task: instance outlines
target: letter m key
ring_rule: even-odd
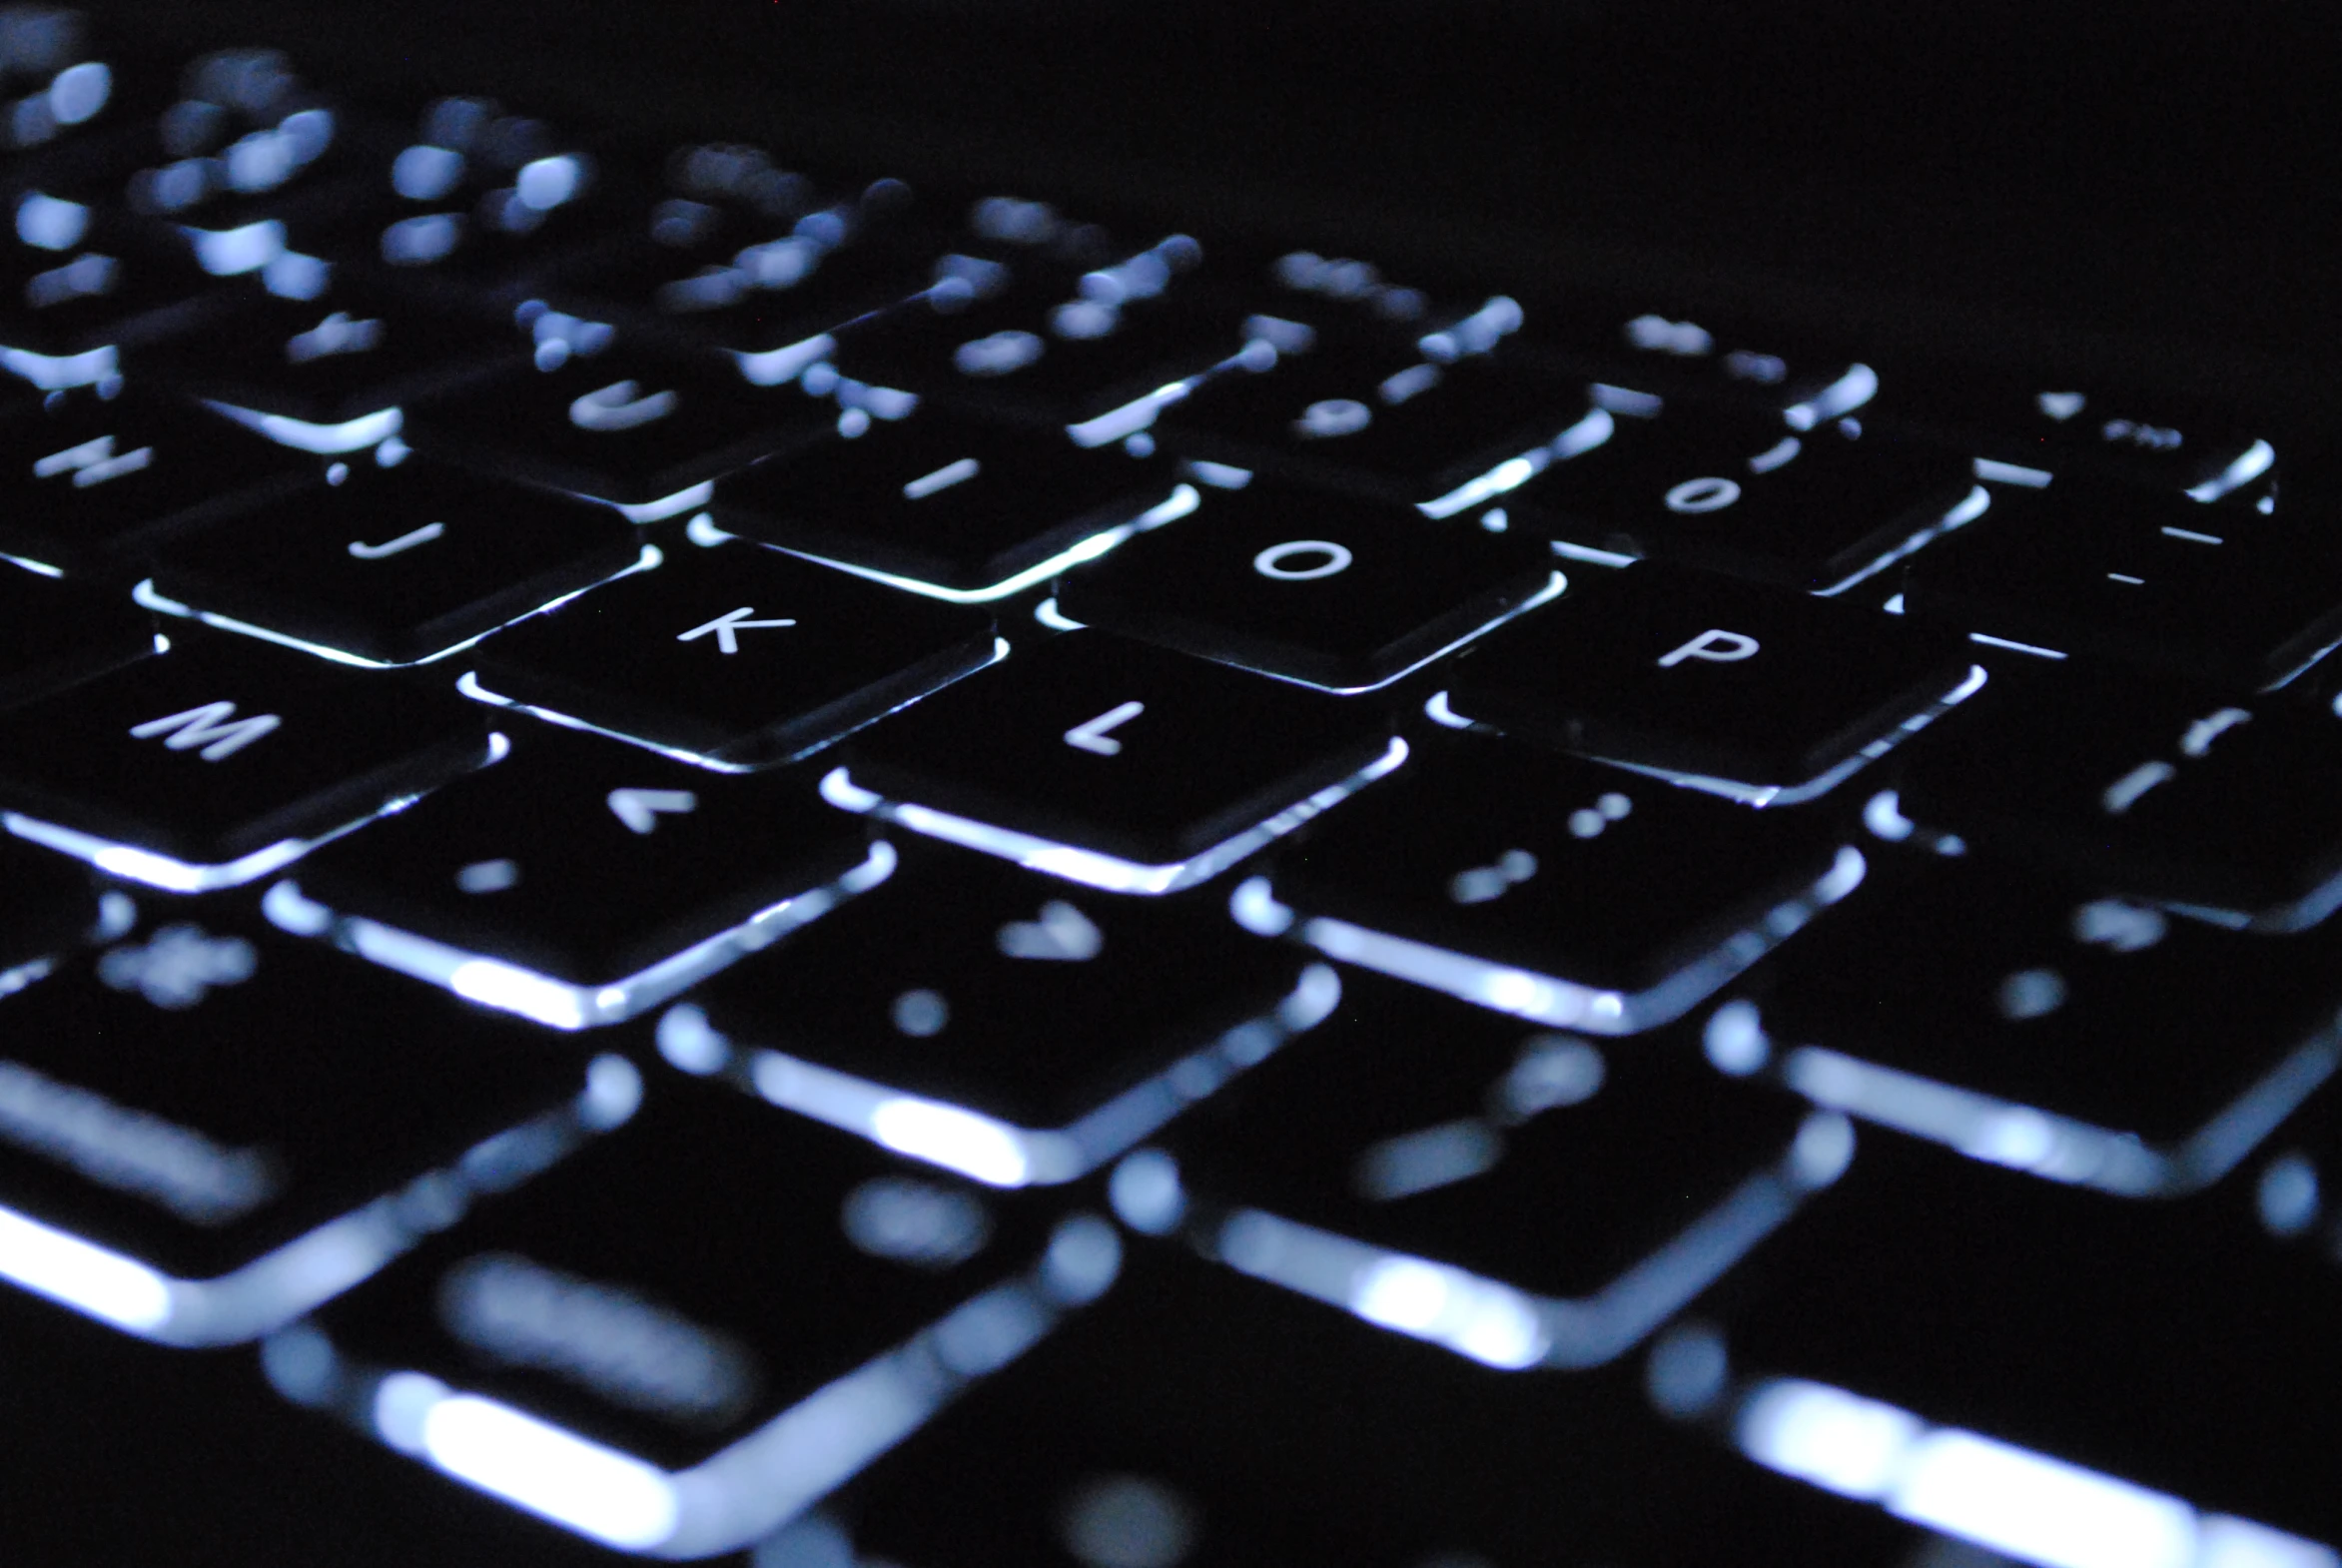
[[[166,747],[174,752],[201,748],[200,757],[209,762],[218,762],[276,730],[282,722],[278,715],[266,714],[235,719],[236,706],[233,702],[219,701],[137,725],[128,732],[133,738],[144,739],[167,734]]]

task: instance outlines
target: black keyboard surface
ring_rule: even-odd
[[[306,75],[296,38],[178,51],[61,9],[1,7],[0,404],[0,1563],[595,1564],[645,1556],[767,1568],[1859,1564],[1890,1568],[2336,1568],[2342,1535],[2338,1067],[2342,1069],[2342,544],[2281,414],[2242,399],[1965,368],[1635,289],[1379,265],[1159,206],[1091,212],[1046,185],[954,184],[811,148],[664,137],[470,94]]]

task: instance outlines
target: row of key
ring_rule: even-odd
[[[0,643],[0,1275],[140,1337],[189,1348],[254,1342],[284,1396],[604,1546],[779,1565],[1071,1558],[1092,1568],[1327,1554],[1367,1561],[1700,1560],[1716,1530],[1918,1563],[1934,1531],[2037,1563],[2332,1564],[2333,1489],[2267,1454],[2341,1368],[2300,1304],[2332,1292],[2317,1170],[2342,1155],[2316,1091],[2342,1060],[2322,921],[2342,895],[2326,651],[2342,637],[2342,571],[2250,428],[1964,376],[1907,385],[1827,349],[1789,359],[1639,307],[1426,295],[1347,259],[1124,238],[1007,196],[939,206],[901,182],[814,180],[729,142],[648,155],[458,97],[402,121],[349,110],[262,49],[167,68],[98,64],[67,12],[0,11],[14,223],[1,290]],[[2194,1345],[2273,1337],[2142,1391],[2125,1303],[2149,1298]],[[995,1515],[972,1541],[940,1500],[977,1492]],[[1341,1507],[1279,1507],[1262,1470]]]

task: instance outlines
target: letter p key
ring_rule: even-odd
[[[1724,629],[1709,629],[1659,658],[1656,663],[1663,668],[1670,668],[1688,659],[1697,659],[1716,662],[1733,662],[1747,659],[1758,651],[1760,646],[1756,638]]]

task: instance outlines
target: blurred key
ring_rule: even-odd
[[[1822,1104],[1957,1150],[1973,1159],[2127,1196],[2169,1196],[2206,1186],[2232,1168],[2342,1062],[2330,973],[2332,936],[2278,938],[2226,932],[1973,851],[1959,857],[1906,855],[1887,864],[1853,920],[1824,922],[1748,976],[1740,997],[1710,1016],[1706,1037],[1710,1059],[1731,1074],[1765,1072]]]
[[[610,1023],[642,1010],[886,877],[893,851],[869,843],[859,824],[821,804],[806,778],[728,779],[607,743],[530,729],[508,757],[300,865],[292,882],[272,889],[265,907],[287,928],[327,936],[362,956],[450,989],[470,1000],[564,1029]]]
[[[677,551],[656,569],[627,575],[554,612],[514,626],[483,647],[465,689],[486,701],[513,704],[731,773],[790,761],[992,662],[1001,656],[989,617],[979,610],[920,599],[775,550],[737,542]]]
[[[1490,1370],[1164,1247],[1137,1243],[1116,1287],[999,1381],[984,1388],[767,1548],[774,1562],[896,1561],[981,1568],[1088,1568],[1131,1563],[1354,1563],[1379,1568],[1451,1568],[1462,1563],[1631,1563],[1650,1568],[1709,1568],[1721,1535],[1733,1539],[1732,1561],[1785,1567],[1820,1562],[1901,1568],[1924,1532],[1747,1463],[1654,1417],[1630,1372],[1595,1372],[1571,1378]]]
[[[58,957],[90,934],[100,918],[100,907],[87,871],[70,860],[27,845],[0,839],[0,884],[8,890],[7,900],[0,902],[0,996],[19,989],[49,973]]]
[[[1419,507],[1434,518],[1472,511],[1545,462],[1598,446],[1612,431],[1612,415],[1589,404],[1581,387],[1531,376],[1519,365],[1490,356],[1459,354],[1442,363],[1409,346],[1408,352],[1358,351],[1331,344],[1282,355],[1269,374],[1218,378],[1165,412],[1165,440],[1203,459],[1271,469]]]
[[[2324,518],[2230,500],[2209,506],[2165,491],[2062,476],[2046,486],[1999,486],[1992,512],[1973,531],[1912,561],[1903,598],[1913,617],[2068,654],[2096,655],[2207,683],[2266,689],[2284,683],[2342,636],[2342,558],[2325,534]]]
[[[2326,1388],[2335,1374],[2336,1271],[2311,1248],[2281,1248],[2252,1231],[2246,1182],[2171,1203],[2138,1204],[1965,1162],[1946,1152],[1882,1136],[1867,1139],[1859,1167],[1703,1304],[1718,1333],[1680,1357],[1679,1403],[1705,1406],[1725,1437],[1766,1467],[2026,1559],[2075,1557],[2073,1542],[2127,1538],[2178,1561],[2200,1542],[2206,1559],[2322,1564],[2342,1530],[2342,1504],[2328,1483],[2336,1441]]]
[[[489,1194],[523,1181],[598,1131],[625,1120],[639,1094],[639,1076],[615,1057],[586,1064],[519,1024],[448,1007],[433,993],[216,911],[155,924],[1,1003],[8,1041],[0,1068],[0,1200],[11,1228],[47,1242],[18,1241],[0,1265],[10,1281],[139,1336],[191,1347],[253,1339],[345,1289]]]
[[[560,345],[560,353],[538,353],[535,374],[424,399],[408,411],[408,435],[422,450],[618,505],[637,521],[652,521],[706,504],[709,481],[768,456],[810,444],[828,430],[835,413],[794,388],[755,389],[722,374],[719,365],[648,355],[611,340],[602,324],[569,319],[546,331],[556,314],[542,309],[522,315],[540,345]]]
[[[236,286],[234,304],[211,323],[127,358],[132,374],[162,381],[189,394],[280,417],[287,435],[321,449],[343,450],[373,444],[395,427],[383,414],[427,394],[470,383],[512,376],[526,364],[526,347],[516,336],[507,341],[482,331],[476,320],[417,307],[390,293],[319,279],[285,279],[279,291],[248,282]]]
[[[2342,900],[2342,829],[2327,782],[2342,765],[2342,720],[2331,706],[2292,692],[2250,698],[2078,664],[2014,669],[1987,688],[1973,714],[1975,745],[1931,744],[1914,752],[1899,794],[1905,819],[2058,864],[2118,891],[2186,906],[2223,923],[2284,932],[2315,925]]]
[[[1754,411],[1694,406],[1673,409],[1654,419],[1622,418],[1612,439],[1572,460],[1552,464],[1502,500],[1524,527],[1601,550],[1677,561],[1784,586],[1834,595],[1875,576],[1902,557],[1983,513],[1990,497],[1970,476],[1964,455],[1866,429],[1858,420],[1843,418],[1799,434]]]
[[[1836,1113],[1814,1113],[1791,1097],[1699,1089],[1693,1065],[1471,1013],[1445,999],[1367,980],[1325,1032],[1240,1082],[1117,1170],[1112,1189],[1126,1224],[1179,1237],[1221,1264],[1491,1367],[1578,1370],[1616,1360],[1784,1223],[1808,1194],[1839,1178],[1855,1149],[1850,1125]]]
[[[823,785],[833,803],[877,813],[904,826],[1098,887],[1159,894],[1201,882],[1399,764],[1406,752],[1380,715],[1280,682],[1089,630],[1058,637],[1011,658],[998,669],[874,728]]]
[[[2109,389],[2051,390],[1971,368],[1916,368],[1900,377],[1879,415],[1963,438],[1990,462],[2055,472],[2096,473],[2186,492],[2207,501],[2249,484],[2274,467],[2275,449],[2231,409],[2208,399]]]
[[[362,456],[289,493],[166,545],[158,553],[153,590],[162,597],[352,662],[398,665],[437,657],[538,608],[634,565],[640,550],[633,528],[610,508],[412,457],[390,467]]]
[[[1303,832],[1277,854],[1267,876],[1240,887],[1230,905],[1238,920],[1266,936],[1286,932],[1330,956],[1546,1024],[1616,1036],[1663,1026],[1861,883],[1866,862],[1830,817],[1797,812],[1760,812],[1591,762],[1536,753],[1514,742],[1432,736],[1421,739],[1407,769]]]
[[[0,801],[7,830],[89,861],[110,873],[181,893],[240,885],[290,863],[326,834],[354,826],[478,764],[489,750],[479,709],[448,693],[396,683],[352,687],[362,677],[295,653],[188,631],[170,651],[16,709],[0,720]]]
[[[1117,899],[979,857],[930,847],[912,856],[893,884],[708,985],[662,1018],[658,1038],[666,1059],[688,1073],[717,1074],[758,1098],[870,1138],[900,1153],[1003,1186],[1069,1181],[1098,1167],[1326,1017],[1341,993],[1331,969],[1294,950],[1255,944],[1227,924],[1218,898],[1203,892],[1161,901]]]
[[[300,484],[308,460],[221,417],[146,393],[124,391],[112,398],[84,391],[56,395],[49,404],[0,423],[0,549],[80,575],[127,584],[147,574],[143,559],[156,543],[182,530],[232,513],[252,500],[287,492]]]
[[[1754,785],[1805,786],[1822,778],[1976,676],[1963,639],[1865,609],[1717,575],[1647,562],[1596,577],[1581,574],[1577,591],[1488,637],[1458,660],[1449,676],[1449,705],[1455,714],[1588,755]]]
[[[908,1168],[872,1146],[810,1123],[785,1124],[735,1096],[671,1083],[619,1132],[266,1347],[264,1363],[280,1390],[458,1480],[603,1545],[689,1558],[740,1550],[918,1429],[939,1407],[1045,1338],[1059,1319],[1112,1284],[1120,1251],[1110,1225],[1092,1215],[1052,1224],[1044,1206]]]
[[[0,709],[12,707],[156,652],[154,618],[122,597],[12,564],[0,563]]]

